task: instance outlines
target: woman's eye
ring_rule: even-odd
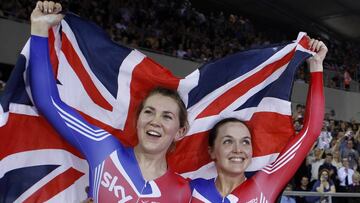
[[[153,112],[150,110],[144,110],[144,113],[147,114],[151,114]]]
[[[172,120],[172,117],[169,115],[164,115],[164,118],[168,120]]]
[[[249,140],[245,140],[244,139],[243,144],[248,145],[252,144],[251,143]]]
[[[223,144],[232,144],[232,140],[228,139],[226,140],[225,141],[224,139]]]

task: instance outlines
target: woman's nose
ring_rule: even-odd
[[[160,124],[160,118],[162,118],[158,115],[155,115],[152,119],[150,124],[154,126],[159,126]]]
[[[233,151],[234,153],[238,153],[242,152],[242,148],[240,143],[235,142],[233,146]]]

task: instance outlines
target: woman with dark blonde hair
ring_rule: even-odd
[[[62,10],[61,4],[50,1],[38,2],[31,15],[31,33],[29,70],[32,95],[36,107],[47,120],[57,131],[63,137],[84,155],[90,166],[90,179],[89,196],[94,199],[87,201],[105,202],[188,202],[191,196],[188,181],[171,171],[167,166],[166,155],[174,140],[182,138],[188,130],[187,112],[184,104],[176,91],[160,87],[155,89],[144,99],[139,108],[136,125],[137,135],[139,142],[134,148],[126,147],[113,136],[104,130],[87,122],[79,113],[61,101],[53,74],[48,51],[48,29],[60,22],[64,15],[58,13]]]

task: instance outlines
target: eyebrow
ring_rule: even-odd
[[[152,110],[156,110],[154,107],[150,106],[144,106],[144,108],[142,109],[144,109],[148,108]],[[171,114],[175,116],[175,114],[173,112],[169,111],[163,111],[163,113],[167,114]]]
[[[226,135],[221,138],[234,138],[234,137],[230,135]],[[250,136],[246,136],[240,139],[250,139],[251,141],[251,137]]]

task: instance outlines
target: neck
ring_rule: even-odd
[[[215,183],[216,187],[220,194],[224,197],[231,193],[234,189],[243,183],[246,179],[244,173],[233,175],[229,175],[222,173],[218,171],[218,176],[216,179]]]
[[[159,154],[153,154],[144,152],[138,145],[134,149],[135,156],[139,165],[142,174],[145,180],[152,180],[157,178],[165,174],[167,170],[167,164],[165,155]]]

